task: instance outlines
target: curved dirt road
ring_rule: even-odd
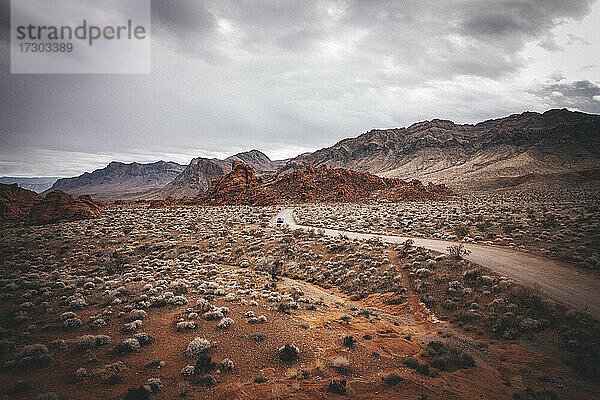
[[[534,289],[544,294],[549,298],[563,304],[588,313],[600,320],[600,279],[592,274],[575,270],[569,266],[556,261],[509,249],[475,244],[463,244],[471,252],[466,258],[473,262]],[[285,224],[291,229],[316,229],[323,230],[327,236],[337,236],[342,234],[351,239],[363,239],[378,238],[385,242],[394,243],[401,243],[409,239],[413,240],[415,245],[443,253],[447,253],[447,247],[459,243],[444,240],[417,238],[403,236],[359,233],[332,229],[325,229],[296,224],[293,214],[294,209],[288,208],[280,212],[271,222],[274,226],[277,218],[283,218]]]

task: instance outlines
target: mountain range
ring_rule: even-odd
[[[329,166],[369,172],[385,177],[396,177],[406,179],[417,179],[427,182],[445,183],[454,188],[476,188],[505,177],[515,177],[530,174],[550,174],[600,168],[600,116],[563,110],[549,110],[543,114],[527,112],[476,124],[456,124],[450,121],[436,119],[417,123],[405,128],[378,130],[369,131],[357,137],[343,140],[329,147],[291,159],[280,172],[294,170],[308,164]]]
[[[42,193],[44,195],[52,191],[59,190],[75,196],[87,194],[96,199],[109,200],[113,199],[128,198],[139,195],[153,189],[161,188],[173,180],[184,170],[185,166],[172,162],[160,161],[148,164],[112,162],[104,168],[96,170],[90,173],[86,172],[78,177],[58,179],[51,188]]]
[[[444,183],[456,190],[489,188],[498,185],[520,183],[539,176],[598,170],[600,166],[600,115],[555,109],[544,113],[526,112],[475,124],[457,124],[451,121],[437,119],[417,123],[405,128],[371,130],[357,137],[345,139],[331,146],[287,160],[273,161],[258,149],[240,153],[224,159],[197,157],[186,166],[171,162],[161,161],[149,164],[111,162],[107,167],[72,178],[59,179],[45,193],[55,190],[61,190],[75,196],[87,194],[98,200],[130,199],[141,198],[155,200],[196,196],[206,191],[213,180],[221,178],[232,171],[232,164],[238,160],[252,167],[258,175],[271,177],[302,169],[307,165],[332,167],[372,173],[382,177],[420,180],[424,182]],[[593,173],[585,176],[598,176]]]
[[[57,177],[0,177],[0,184],[5,184],[10,185],[16,183],[19,187],[39,193],[43,192],[50,188],[59,178]]]

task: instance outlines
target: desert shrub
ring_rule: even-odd
[[[419,373],[425,376],[431,376],[429,377],[435,376],[435,375],[430,369],[429,365],[425,364],[421,364],[416,358],[412,357],[407,357],[402,360],[402,361],[404,365],[415,370]]]
[[[474,367],[475,363],[473,359],[470,355],[460,351],[456,348],[440,342],[429,342],[422,354],[423,357],[431,358],[431,365],[439,370],[452,372],[460,369],[464,369]]]
[[[287,312],[292,309],[298,309],[298,304],[292,298],[288,297],[284,297],[279,303],[278,306],[278,310],[282,312]]]
[[[298,348],[292,344],[287,344],[282,347],[281,346],[278,350],[279,359],[284,362],[291,362],[295,361],[299,358],[299,354],[300,352]]]
[[[146,318],[148,316],[147,315],[146,311],[138,309],[134,309],[130,311],[129,318],[132,321],[138,320],[142,320]]]
[[[261,342],[265,340],[266,336],[262,333],[259,332],[259,333],[252,334],[250,337],[250,339],[256,342]]]
[[[228,329],[234,322],[232,318],[226,317],[222,319],[219,322],[216,327],[219,329],[224,330]]]
[[[159,369],[163,367],[164,367],[165,363],[161,360],[159,359],[155,359],[149,362],[144,365],[144,369]]]
[[[160,378],[155,377],[153,378],[149,378],[148,381],[148,386],[149,386],[152,393],[155,394],[161,391],[163,386],[163,385]]]
[[[15,347],[14,343],[12,340],[8,339],[1,339],[0,342],[0,355],[8,353],[14,351]]]
[[[94,328],[99,328],[107,325],[105,319],[101,318],[96,318],[91,322],[91,326]]]
[[[384,378],[384,384],[389,387],[391,387],[395,386],[404,380],[404,378],[403,378],[397,374],[393,373]]]
[[[151,391],[149,387],[145,386],[140,386],[142,387],[128,389],[128,391],[123,397],[124,400],[146,400],[150,399]]]
[[[8,370],[29,370],[45,368],[49,366],[52,358],[46,346],[39,344],[27,345],[19,352],[14,360],[8,361],[5,365]]]
[[[198,358],[194,367],[194,375],[204,375],[213,372],[217,367],[217,363],[213,362],[210,356],[205,354],[201,354]]]
[[[142,325],[144,323],[140,320],[138,319],[131,322],[127,323],[122,327],[120,331],[123,333],[129,333],[134,331]]]
[[[70,311],[68,311],[61,314],[61,318],[63,321],[74,318],[77,318],[77,316],[74,312]]]
[[[332,367],[338,372],[342,374],[346,374],[350,372],[350,364],[348,359],[342,356],[337,356],[339,357],[335,357],[332,361]]]
[[[88,376],[87,369],[82,367],[77,369],[74,375],[77,381],[78,380],[83,380],[83,379]]]
[[[179,383],[178,385],[179,395],[181,397],[186,397],[189,392],[189,386],[183,383]]]
[[[72,330],[77,328],[82,325],[82,321],[78,318],[70,318],[63,321],[63,328],[67,330]]]
[[[74,342],[74,346],[76,350],[82,352],[97,348],[106,345],[110,343],[111,338],[106,335],[84,335],[76,338]]]
[[[558,400],[558,395],[554,391],[550,390],[536,391],[531,388],[526,388],[525,390],[519,393],[514,393],[512,397],[516,400]]]
[[[213,346],[208,340],[198,337],[197,337],[189,343],[184,353],[187,357],[194,358],[198,357],[207,352]]]
[[[266,377],[262,376],[256,376],[253,381],[255,382],[253,383],[259,383],[259,384],[267,382],[269,380]]]
[[[12,394],[20,394],[30,390],[33,388],[33,384],[29,381],[25,381],[21,380],[14,384],[11,390]]]
[[[230,371],[234,368],[234,364],[230,359],[226,358],[222,361],[221,365],[221,369],[224,371]]]
[[[480,232],[484,232],[488,230],[490,226],[490,223],[487,221],[483,221],[485,222],[479,222],[475,224],[475,226]]]
[[[328,385],[327,389],[328,391],[329,392],[342,395],[346,393],[346,383],[347,383],[345,379],[337,380],[339,379],[332,379]]]
[[[342,343],[345,347],[352,348],[354,347],[356,342],[355,338],[351,335],[344,335],[342,339]]]
[[[275,260],[272,264],[270,268],[269,272],[271,276],[272,280],[278,280],[281,274],[281,270],[282,262],[279,260]]]
[[[215,320],[219,320],[223,318],[223,314],[221,311],[215,310],[213,311],[209,311],[203,314],[203,318],[208,321]]]
[[[454,227],[454,231],[457,237],[461,238],[467,236],[469,232],[468,228],[466,225],[462,224],[458,224]]]
[[[195,371],[195,367],[192,365],[187,365],[181,370],[181,374],[184,376],[190,376],[194,375]]]
[[[210,302],[206,299],[202,298],[197,301],[197,307],[199,311],[203,313],[209,311],[210,309]]]
[[[179,295],[181,296],[175,296],[169,299],[168,302],[170,304],[176,306],[180,306],[188,304],[188,300],[183,296]]]
[[[465,281],[474,282],[478,280],[478,278],[482,276],[482,272],[480,270],[476,269],[470,269],[466,271],[465,271],[462,276]]]
[[[463,246],[465,245],[461,243],[457,245],[452,245],[447,247],[447,250],[450,257],[458,260],[462,259],[467,256],[471,252]]]
[[[249,324],[260,324],[266,322],[267,322],[267,317],[263,316],[265,315],[260,315],[258,318],[254,317],[250,318],[248,321]]]
[[[198,326],[196,322],[190,321],[181,321],[183,322],[178,322],[176,325],[176,330],[178,331],[193,330],[198,328]]]
[[[149,345],[153,342],[153,338],[150,334],[143,332],[140,333],[136,334],[135,333],[134,337],[138,342],[141,347],[144,347]]]
[[[111,386],[116,385],[122,382],[123,379],[121,374],[117,373],[113,373],[106,379],[106,383]]]
[[[52,392],[47,392],[49,393],[44,393],[40,394],[33,399],[35,400],[59,400],[59,399],[58,395]]]
[[[118,355],[124,355],[136,351],[140,349],[140,344],[138,340],[134,338],[127,338],[129,339],[125,339],[118,343],[114,350],[114,352]]]

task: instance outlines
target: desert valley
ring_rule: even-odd
[[[399,129],[374,130],[317,151],[274,162],[256,149],[223,159],[195,158],[187,166],[164,160],[150,164],[112,162],[104,168],[74,178],[18,183],[35,185],[37,193],[14,184],[0,184],[0,396],[4,399],[373,399],[598,399],[600,390],[600,116],[555,109],[542,114],[528,112],[469,126],[435,119]]]

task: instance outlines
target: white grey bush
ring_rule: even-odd
[[[193,330],[198,328],[198,326],[196,322],[190,321],[181,321],[183,322],[178,322],[176,325],[176,330],[178,331]]]
[[[138,309],[134,309],[130,311],[129,318],[131,321],[138,320],[142,320],[146,318],[148,316],[147,315],[146,311]]]
[[[234,322],[232,318],[226,317],[222,319],[221,319],[217,326],[218,329],[225,330],[229,328]]]
[[[197,337],[189,343],[184,353],[188,357],[195,358],[207,352],[213,345],[207,340],[199,337]]]
[[[122,340],[117,346],[116,345],[115,351],[117,354],[122,355],[136,351],[140,349],[140,344],[138,340],[134,338],[130,338]]]
[[[209,311],[203,314],[203,318],[208,321],[213,320],[221,319],[223,318],[223,314],[219,311]]]
[[[230,359],[226,358],[222,361],[221,365],[221,369],[224,371],[230,371],[234,368],[234,364]]]
[[[134,331],[141,326],[142,326],[143,322],[142,321],[138,319],[131,322],[127,323],[121,328],[121,332],[126,333],[132,332]]]
[[[63,327],[66,329],[75,329],[82,325],[82,321],[78,318],[68,318],[70,319],[66,319],[63,323]]]
[[[184,376],[190,376],[194,375],[195,369],[196,368],[192,365],[187,365],[181,370],[181,374]]]
[[[74,375],[77,380],[81,380],[87,377],[87,369],[82,367],[78,369],[77,370]]]

